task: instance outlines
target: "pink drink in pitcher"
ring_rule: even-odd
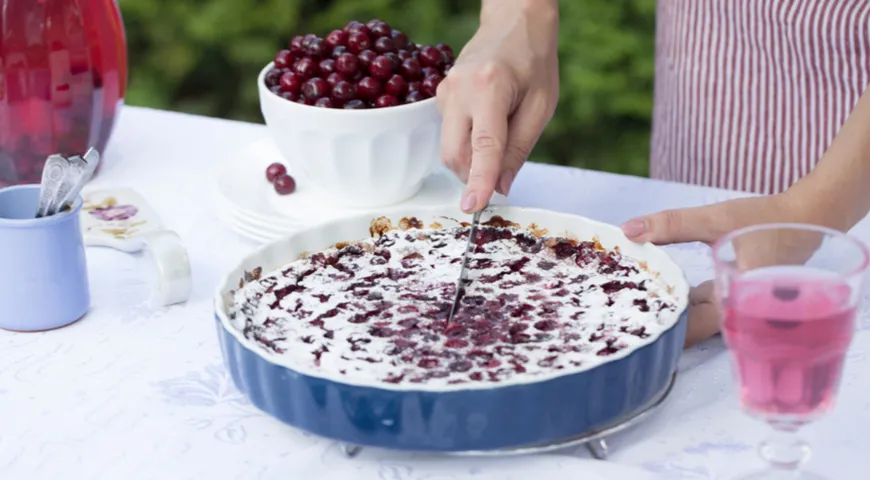
[[[792,416],[808,421],[828,410],[832,403],[839,384],[844,356],[850,344],[854,328],[856,310],[850,298],[852,289],[840,276],[829,272],[802,267],[779,266],[759,269],[732,279],[728,297],[723,303],[725,339],[733,355],[740,384],[741,401],[745,410],[761,417]]]

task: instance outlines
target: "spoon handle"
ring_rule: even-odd
[[[36,214],[36,218],[48,216],[59,189],[64,179],[68,174],[69,163],[62,155],[56,154],[48,157],[43,170],[40,189],[40,195]]]

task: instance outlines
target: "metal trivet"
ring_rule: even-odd
[[[666,387],[657,394],[647,403],[633,412],[604,427],[595,430],[572,438],[537,445],[480,451],[446,452],[445,455],[458,456],[510,456],[543,453],[579,446],[585,445],[593,457],[600,460],[604,460],[608,457],[609,449],[606,438],[612,435],[630,428],[649,418],[658,411],[670,394],[675,383],[677,375],[675,371]],[[353,458],[361,452],[363,447],[347,444],[341,444],[342,451],[346,457]]]

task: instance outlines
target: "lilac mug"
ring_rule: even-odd
[[[90,298],[86,259],[79,217],[83,198],[78,198],[69,210],[49,217],[35,218],[40,191],[39,185],[21,185],[0,189],[0,328],[16,331],[43,331],[66,326],[82,318],[90,308]]]

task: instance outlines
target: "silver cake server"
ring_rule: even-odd
[[[460,274],[456,284],[456,289],[453,302],[448,319],[448,325],[452,323],[453,317],[458,309],[464,287],[467,282],[469,254],[473,248],[473,243],[478,227],[482,213],[489,205],[483,209],[473,214],[472,222],[470,227],[467,242],[463,254],[461,263]]]
[[[48,216],[58,192],[69,170],[69,164],[66,158],[59,154],[55,154],[48,157],[43,168],[40,190],[40,195],[36,214],[36,218]]]

